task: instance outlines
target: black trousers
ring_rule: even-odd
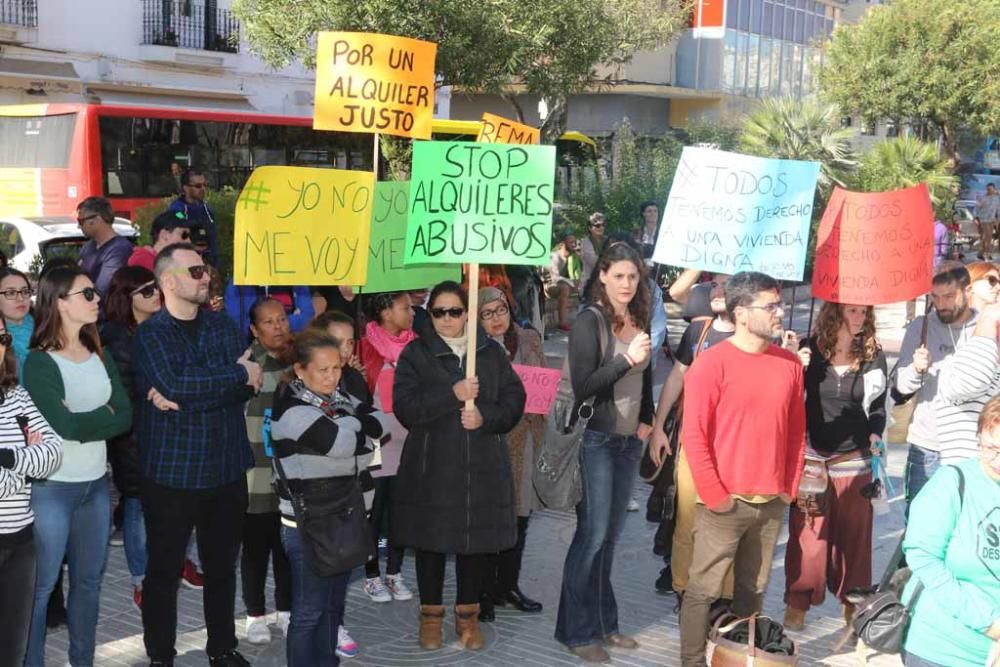
[[[517,521],[517,542],[511,549],[488,556],[485,566],[485,576],[481,594],[500,596],[517,588],[519,580],[529,518],[518,516]]]
[[[417,550],[415,560],[416,573],[421,605],[443,605],[443,592],[446,558],[446,554]],[[455,566],[457,590],[456,597],[456,604],[478,604],[483,578],[492,556],[488,554],[455,555]]]
[[[241,564],[242,593],[248,616],[264,616],[266,612],[265,591],[269,559],[272,565],[275,583],[275,606],[277,611],[291,611],[291,579],[289,562],[281,542],[281,515],[277,512],[271,513],[255,514],[249,513],[245,516],[242,541]]]
[[[392,496],[395,483],[395,477],[374,478],[375,489],[372,507],[369,517],[369,521],[374,542],[374,557],[365,564],[366,577],[375,578],[380,576],[380,564],[378,552],[378,542],[381,534],[390,535]],[[390,539],[388,550],[388,555],[386,567],[386,575],[398,575],[401,569],[405,550],[400,547],[394,547]]]
[[[22,543],[5,546],[0,546],[0,591],[3,591],[3,602],[0,606],[0,667],[19,667],[23,664],[32,614],[36,568],[35,553],[33,540],[29,539]]]
[[[146,529],[148,560],[143,589],[142,611],[145,646],[150,659],[170,660],[175,656],[177,616],[177,592],[191,532],[195,528],[204,577],[204,609],[208,637],[206,651],[209,657],[218,656],[236,648],[234,613],[236,586],[236,565],[248,501],[246,481],[242,477],[235,482],[218,487],[194,490],[166,487],[147,480],[142,481],[142,502]]]

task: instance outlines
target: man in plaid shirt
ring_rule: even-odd
[[[195,526],[204,573],[205,618],[208,634],[206,651],[213,666],[238,667],[249,664],[236,649],[234,610],[236,584],[235,571],[247,501],[246,472],[255,461],[246,436],[244,404],[260,385],[262,369],[248,358],[236,327],[227,316],[200,308],[209,297],[209,276],[201,257],[190,244],[174,244],[163,249],[157,256],[154,271],[164,299],[164,307],[138,328],[135,341],[136,391],[147,398],[140,411],[138,438],[142,471],[142,504],[146,524],[148,559],[142,605],[145,645],[153,665],[172,665],[175,653],[177,588],[192,530]]]

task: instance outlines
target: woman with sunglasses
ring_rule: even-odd
[[[69,564],[69,587],[67,621],[69,628],[69,662],[74,665],[93,665],[102,576],[107,555],[110,521],[110,499],[106,476],[107,454],[106,440],[129,430],[132,422],[132,406],[111,354],[102,352],[96,325],[100,298],[90,278],[79,268],[54,268],[40,280],[37,307],[38,320],[24,368],[24,385],[41,413],[64,442],[63,463],[45,480],[36,482],[32,490],[32,507],[36,517],[34,529],[37,551],[37,577],[26,667],[41,667],[45,664],[46,608],[65,556]]]
[[[972,289],[971,306],[980,312],[987,306],[997,303],[1000,298],[1000,270],[997,265],[991,262],[979,261],[965,265],[970,277]]]
[[[580,445],[580,469],[584,490],[583,498],[576,506],[577,519],[576,530],[566,557],[555,637],[584,662],[606,662],[611,660],[604,646],[635,649],[639,643],[620,632],[616,602],[610,580],[615,543],[622,529],[642,453],[643,442],[650,436],[654,419],[649,328],[652,298],[643,258],[628,242],[614,242],[603,250],[591,281],[591,305],[577,316],[569,335],[569,363],[575,399],[580,402],[592,400],[592,412]]]
[[[588,226],[588,233],[580,242],[580,256],[582,265],[580,285],[587,284],[597,264],[598,259],[606,244],[606,216],[600,212],[595,212],[589,217]]]
[[[12,338],[12,348],[16,358],[18,375],[22,371],[24,362],[28,354],[30,339],[34,329],[34,321],[31,311],[31,299],[33,292],[29,280],[26,275],[15,269],[7,267],[0,270],[0,314],[5,319],[7,332]]]
[[[851,589],[870,586],[873,515],[871,500],[862,493],[873,480],[872,456],[880,456],[886,423],[887,361],[876,338],[874,306],[826,302],[819,311],[815,334],[803,343],[799,354],[805,367],[804,378],[808,456],[815,468],[825,467],[830,480],[823,509],[797,506],[790,513],[788,545],[785,560],[785,628],[802,630],[809,607],[822,605],[828,590],[842,602],[844,619],[850,625],[855,609],[846,596]]]
[[[494,607],[510,605],[522,612],[542,612],[543,605],[527,596],[519,589],[519,578],[529,519],[532,510],[539,506],[533,490],[531,476],[544,432],[544,416],[539,414],[525,414],[515,427],[506,437],[508,453],[511,459],[517,520],[517,544],[512,548],[500,553],[489,566],[481,599],[480,621],[495,621]],[[479,322],[486,334],[501,346],[511,363],[537,367],[546,367],[540,334],[533,330],[523,328],[513,321],[507,294],[495,287],[486,287],[479,291]]]
[[[903,546],[906,562],[912,572],[901,599],[910,609],[909,623],[903,645],[904,663],[907,667],[939,667],[996,665],[995,660],[986,660],[1000,648],[1000,582],[997,576],[1000,554],[997,548],[997,509],[1000,505],[1000,396],[994,396],[986,404],[977,420],[977,455],[952,466],[942,466],[912,501]]]
[[[381,576],[377,544],[384,528],[387,533],[393,521],[391,505],[402,448],[407,436],[406,429],[392,412],[385,411],[389,439],[380,449],[380,467],[372,473],[375,482],[375,494],[370,516],[375,547],[374,556],[366,565],[364,591],[374,602],[407,601],[414,596],[400,575],[405,550],[395,545],[390,535],[384,582]],[[387,292],[374,295],[366,300],[369,321],[365,329],[365,335],[358,343],[358,356],[377,408],[383,409],[382,396],[391,389],[382,385],[389,382],[403,349],[417,337],[412,328],[414,314],[408,292]]]
[[[12,338],[0,317],[0,589],[3,593],[3,606],[0,612],[0,664],[21,666],[24,658],[34,603],[34,587],[36,563],[33,523],[34,518],[30,504],[33,482],[45,478],[60,465],[62,452],[62,441],[42,417],[26,390],[18,384],[17,363],[12,346]]]
[[[142,266],[127,266],[119,270],[112,279],[105,303],[105,320],[100,329],[102,343],[116,363],[123,385],[130,396],[135,416],[141,401],[135,390],[132,350],[136,328],[161,308],[161,298],[153,273]],[[109,453],[114,484],[122,495],[124,547],[127,565],[132,579],[134,605],[141,609],[142,588],[146,567],[146,540],[139,485],[141,473],[136,430],[132,429],[110,440]]]
[[[416,549],[416,570],[420,601],[419,644],[428,651],[442,647],[444,570],[447,554],[455,554],[456,584],[455,629],[463,646],[471,651],[484,648],[484,640],[479,627],[480,593],[492,555],[513,548],[517,541],[511,465],[503,435],[515,428],[523,414],[526,393],[505,352],[469,321],[467,296],[461,285],[448,280],[433,288],[429,302],[432,325],[402,351],[394,374],[393,405],[398,420],[409,430],[397,476],[391,532],[396,544]],[[476,328],[476,377],[465,380],[468,348],[467,325]],[[475,401],[471,409],[465,407],[467,401]]]

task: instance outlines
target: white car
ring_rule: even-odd
[[[86,239],[80,230],[75,218],[71,216],[47,216],[30,218],[12,217],[0,217],[0,250],[6,254],[9,266],[24,272],[37,271],[44,262],[56,256],[67,255],[75,257]],[[113,226],[114,230],[120,235],[129,238],[135,243],[138,239],[138,230],[128,219],[116,217]]]

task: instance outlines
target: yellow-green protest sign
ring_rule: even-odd
[[[536,128],[489,113],[483,113],[481,126],[477,141],[484,143],[501,143],[527,145],[539,144],[540,140],[540,130]]]
[[[323,130],[368,133],[381,133],[424,139],[430,139],[434,108],[436,43],[384,34],[348,32],[319,32],[317,40],[317,61],[313,128]]]
[[[549,259],[554,195],[555,147],[435,141],[414,142],[407,231],[404,261],[407,265],[426,263],[476,263],[536,265],[548,264]]]
[[[280,166],[266,166],[255,169],[243,189],[237,202],[234,233],[234,282],[238,285],[348,285],[362,283],[366,279],[374,180],[371,172]]]
[[[461,281],[461,271],[459,266],[452,264],[403,265],[410,182],[377,182],[375,191],[369,251],[367,280],[363,287],[365,293],[426,288],[446,280]]]

